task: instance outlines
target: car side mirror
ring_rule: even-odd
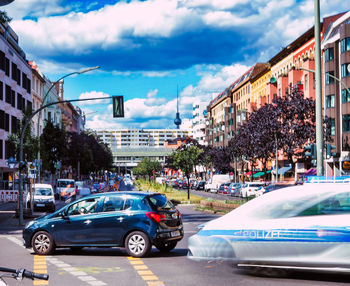
[[[60,214],[63,219],[68,220],[69,220],[69,216],[67,214],[66,210],[65,210],[60,213]]]

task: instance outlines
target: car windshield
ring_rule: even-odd
[[[251,201],[236,209],[230,213],[236,217],[238,215],[246,218],[263,219],[271,219],[291,217],[297,216],[299,214],[304,210],[314,205],[314,204],[327,198],[331,193],[322,193],[316,194],[312,192],[305,192],[292,187],[279,190],[266,194]]]
[[[58,181],[57,183],[57,187],[62,187],[60,188],[65,187],[73,187],[74,185],[74,181]]]
[[[34,190],[34,196],[52,196],[53,194],[52,190],[49,188],[38,188]]]
[[[167,210],[174,209],[174,205],[167,199],[165,195],[157,194],[158,195],[153,195],[149,197],[152,207],[153,206],[158,210]]]

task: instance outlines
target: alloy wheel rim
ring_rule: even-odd
[[[146,246],[146,243],[144,238],[140,235],[134,235],[129,239],[128,246],[132,253],[137,254],[135,255],[141,254],[144,250]]]
[[[38,252],[42,253],[46,252],[50,245],[50,240],[48,236],[44,234],[41,234],[36,237],[34,242],[35,248]]]

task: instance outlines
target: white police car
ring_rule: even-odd
[[[277,268],[307,270],[332,271],[350,272],[350,184],[326,184],[308,184],[281,189],[256,198],[239,207],[226,215],[205,224],[199,232],[189,238],[188,249],[188,257],[195,260],[232,260],[236,266],[255,268]]]

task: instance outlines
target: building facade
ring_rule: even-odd
[[[195,102],[193,105],[193,116],[192,120],[193,138],[198,141],[199,144],[204,145],[206,144],[205,137],[206,118],[205,114],[207,110],[207,103],[201,102]]]
[[[113,130],[99,130],[95,131],[98,138],[108,145],[112,152],[113,156],[113,163],[119,173],[130,173],[134,167],[136,167],[141,160],[147,157],[158,161],[164,164],[167,155],[171,154],[173,148],[167,146],[167,141],[182,137],[193,137],[192,130],[168,129],[115,129]]]
[[[324,98],[325,114],[330,120],[330,134],[332,139],[328,144],[334,145],[335,149],[331,151],[337,154],[326,159],[326,166],[325,171],[327,175],[350,175],[350,170],[349,166],[350,158],[350,71],[350,11],[340,17],[331,24],[324,37],[322,43],[323,58],[322,61],[324,69],[323,76],[323,92]]]
[[[0,23],[0,179],[1,185],[0,189],[4,188],[4,184],[9,178],[9,172],[11,172],[7,165],[7,161],[9,158],[9,151],[7,141],[9,135],[18,131],[19,121],[23,118],[23,113],[27,108],[31,110],[32,106],[31,81],[32,77],[32,70],[26,60],[26,56],[18,44],[18,37],[16,34],[7,23]]]

